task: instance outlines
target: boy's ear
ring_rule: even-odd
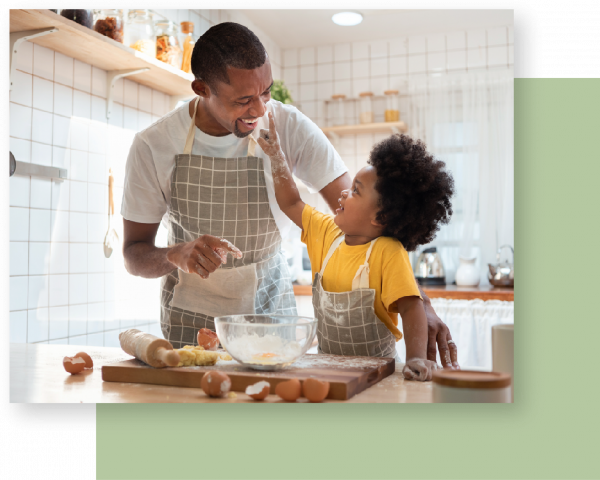
[[[383,223],[381,223],[378,221],[376,216],[375,216],[371,219],[371,223],[373,226],[382,228],[386,225]]]

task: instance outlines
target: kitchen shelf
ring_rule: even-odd
[[[407,126],[405,122],[399,121],[397,122],[386,122],[365,124],[347,125],[322,128],[322,131],[327,135],[333,138],[346,135],[366,134],[383,133],[402,133],[407,131]]]
[[[193,75],[189,74],[156,59],[141,53],[124,45],[48,10],[42,9],[10,9],[10,32],[13,33],[53,27],[59,31],[45,35],[32,38],[30,41],[109,72],[148,68],[149,70],[128,77],[133,81],[173,96],[183,96],[190,97],[194,95],[191,84],[194,79]]]

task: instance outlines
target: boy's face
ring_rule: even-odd
[[[375,189],[375,184],[377,180],[376,170],[373,166],[369,165],[360,170],[355,176],[351,189],[342,191],[342,195],[339,201],[340,206],[335,213],[334,221],[346,235],[369,236],[377,236],[381,234],[382,225],[376,221],[376,216],[379,210],[379,194]]]

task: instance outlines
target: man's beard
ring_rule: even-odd
[[[253,132],[253,130],[251,130],[247,132],[242,132],[239,130],[237,120],[236,120],[234,124],[234,130],[233,132],[236,137],[241,138],[245,138]]]

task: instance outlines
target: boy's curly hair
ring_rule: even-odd
[[[376,169],[377,177],[375,188],[380,195],[379,210],[376,219],[385,226],[382,235],[397,238],[407,251],[413,251],[420,245],[427,244],[433,240],[440,224],[448,224],[452,214],[451,198],[454,192],[454,181],[450,173],[446,171],[444,162],[436,160],[427,152],[425,144],[406,135],[396,134],[375,145],[371,152],[368,163]]]

